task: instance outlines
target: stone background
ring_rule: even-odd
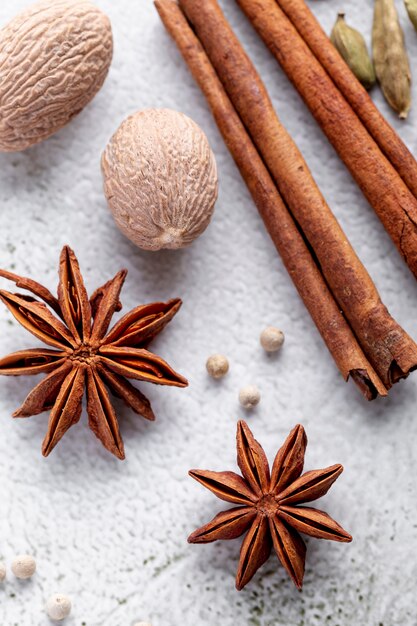
[[[31,582],[19,583],[11,574],[0,588],[0,623],[4,626],[48,625],[42,606],[49,594],[58,591],[72,595],[73,611],[67,626],[129,626],[141,618],[157,626],[234,625],[265,626],[416,625],[415,593],[417,540],[415,463],[417,376],[397,386],[386,400],[366,404],[352,383],[344,384],[284,270],[198,90],[161,25],[150,0],[96,0],[113,21],[115,54],[109,77],[93,103],[67,127],[45,143],[23,153],[0,155],[0,266],[37,278],[55,290],[58,254],[64,242],[75,248],[90,291],[125,266],[129,272],[124,294],[125,311],[139,303],[179,296],[184,300],[183,310],[152,347],[191,380],[188,390],[146,387],[159,419],[149,424],[118,404],[127,457],[123,464],[106,452],[88,430],[84,420],[69,432],[47,461],[39,454],[48,416],[13,422],[10,416],[33,385],[33,379],[0,379],[0,556],[9,564],[15,554],[28,551],[36,556],[39,570]],[[246,418],[271,459],[293,424],[301,420],[309,435],[306,469],[342,462],[346,470],[322,505],[355,536],[350,546],[309,539],[304,592],[298,593],[273,557],[241,594],[233,589],[240,542],[188,546],[186,535],[216,514],[222,503],[186,476],[188,468],[235,469],[235,420],[245,416],[236,399],[242,383],[258,383],[262,393],[262,404]],[[170,107],[188,114],[205,129],[216,155],[220,174],[220,194],[213,222],[202,238],[187,250],[154,254],[135,249],[116,229],[103,197],[99,158],[105,144],[124,117],[144,107]],[[328,201],[374,279],[393,315],[417,338],[416,283],[373,212],[287,80],[232,0],[221,0],[225,10],[267,84],[282,121],[298,143]],[[346,9],[350,23],[370,35],[372,0],[317,0],[310,5],[328,32],[339,9]],[[2,307],[0,311],[1,355],[35,344]],[[259,332],[270,323],[286,332],[286,345],[280,356],[268,358],[258,345]],[[413,151],[417,152],[416,105],[405,124],[397,121],[375,89],[374,98]],[[230,375],[220,384],[207,379],[204,362],[212,351],[223,351],[231,360]],[[397,0],[411,58],[417,58],[417,39],[401,2]],[[27,4],[26,0],[1,0],[0,21],[3,25]]]

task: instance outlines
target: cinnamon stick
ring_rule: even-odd
[[[298,91],[311,112],[349,170],[377,214],[416,278],[417,276],[417,199],[410,190],[364,126],[361,121],[275,0],[236,0]]]
[[[196,81],[206,98],[219,129],[251,194],[268,231],[304,303],[316,325],[345,380],[351,376],[367,398],[372,399],[379,395],[385,396],[387,391],[364,354],[329,290],[313,258],[278,192],[274,183],[227,95],[203,48],[190,27],[177,3],[172,0],[156,0],[155,5],[167,30],[175,42]]]
[[[369,132],[403,179],[415,197],[417,197],[417,161],[393,128],[379,111],[367,92],[351,71],[337,51],[304,0],[276,0],[279,5],[347,100]]]
[[[228,23],[215,0],[181,0],[180,4],[192,25],[235,108],[270,172],[285,202],[313,250],[325,279],[333,295],[349,322],[366,356],[378,374],[387,389],[398,380],[407,376],[417,365],[417,345],[389,314],[380,297],[369,275],[357,256],[317,186],[303,157],[294,142],[277,117],[267,92],[257,72]]]

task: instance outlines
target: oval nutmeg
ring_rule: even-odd
[[[207,228],[213,212],[218,190],[216,161],[206,136],[195,122],[183,114],[169,109],[147,109],[136,113],[126,119],[112,137],[102,156],[102,165],[105,195],[118,227],[131,241],[141,248],[154,251],[164,248],[176,249],[187,246]]]
[[[48,0],[32,5],[0,30],[0,151],[9,152],[23,150],[45,139],[63,127],[89,103],[102,86],[112,60],[113,42],[110,21],[102,11],[86,0]]]

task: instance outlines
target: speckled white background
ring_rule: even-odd
[[[70,431],[47,461],[39,454],[48,416],[13,421],[10,416],[34,383],[33,379],[0,378],[0,556],[9,564],[15,553],[32,552],[38,560],[38,572],[31,582],[18,583],[9,572],[6,584],[0,586],[0,625],[5,626],[47,626],[43,605],[49,594],[58,591],[72,595],[73,611],[67,626],[129,626],[141,618],[157,626],[279,626],[416,625],[415,591],[417,542],[415,461],[417,376],[397,386],[386,400],[367,404],[352,384],[344,384],[284,270],[198,90],[148,0],[96,0],[113,21],[115,57],[105,86],[90,106],[66,128],[45,143],[22,154],[0,154],[0,266],[35,277],[55,289],[58,254],[64,242],[75,247],[90,291],[125,266],[129,272],[124,294],[125,311],[139,303],[176,296],[185,299],[182,311],[152,347],[191,380],[188,390],[146,387],[159,419],[149,424],[118,404],[127,457],[122,464],[104,450],[83,421]],[[240,542],[188,546],[186,536],[220,510],[222,503],[186,476],[188,468],[235,469],[235,424],[243,414],[236,400],[240,384],[256,382],[262,390],[262,403],[247,419],[271,458],[293,424],[302,420],[308,432],[307,470],[341,461],[346,471],[321,504],[355,536],[350,546],[309,539],[304,592],[295,591],[274,556],[241,594],[233,589]],[[108,138],[126,115],[142,108],[163,106],[181,110],[198,122],[207,133],[219,163],[220,194],[212,226],[191,248],[180,252],[151,254],[135,249],[116,229],[103,199],[99,159]],[[417,285],[377,219],[293,89],[231,0],[220,2],[263,76],[283,121],[300,146],[325,195],[373,277],[393,315],[417,338]],[[310,4],[328,31],[339,9],[346,9],[351,23],[370,33],[372,0],[318,0]],[[2,354],[34,344],[3,307],[0,311],[0,349]],[[286,345],[280,356],[268,358],[258,345],[258,335],[266,324],[276,324],[286,332]],[[203,363],[212,351],[226,352],[232,362],[229,377],[219,384],[208,379]],[[375,91],[374,98],[416,154],[417,104],[406,123],[397,122]],[[28,2],[24,0],[1,0],[0,21],[3,25]],[[417,38],[398,0],[411,58],[417,58]]]

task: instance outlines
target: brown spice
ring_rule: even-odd
[[[107,145],[101,160],[105,195],[117,226],[134,244],[146,250],[177,249],[190,245],[208,226],[213,213],[218,191],[217,169],[215,159],[206,136],[198,125],[184,114],[168,109],[145,109],[135,113],[124,120]]]
[[[237,429],[237,463],[242,473],[242,477],[232,472],[218,472],[203,470],[190,470],[190,475],[222,500],[240,505],[220,513],[210,522],[192,533],[188,539],[189,543],[207,543],[219,540],[230,540],[247,533],[242,544],[236,580],[236,589],[241,590],[269,557],[272,545],[279,560],[297,587],[301,590],[305,568],[306,547],[299,533],[322,539],[348,543],[353,539],[339,524],[323,511],[298,505],[316,500],[326,494],[343,470],[342,465],[336,465],[320,470],[309,471],[302,474],[307,440],[303,426],[298,425],[293,429],[276,455],[271,471],[264,451],[244,421],[239,421]]]
[[[285,13],[344,96],[359,117],[382,151],[391,162],[405,182],[415,197],[417,197],[417,162],[402,140],[380,112],[366,91],[334,48],[326,34],[304,0],[275,0]]]
[[[275,0],[237,0],[238,5],[242,8],[265,43],[274,55],[302,97],[304,101],[358,184],[367,199],[381,220],[413,274],[417,277],[417,201],[397,172],[381,151],[360,120],[279,6]]]
[[[172,0],[157,0],[155,4],[165,26],[174,40],[207,100],[217,124],[251,194],[269,233],[297,289],[345,380],[351,376],[367,398],[372,399],[379,395],[386,395],[386,389],[369,363],[335,301],[302,237],[279,194],[264,164],[238,116],[203,48],[193,32],[176,2]]]
[[[31,4],[0,31],[0,152],[12,152],[22,150],[46,139],[72,120],[92,99],[100,89],[107,75],[113,54],[113,41],[110,21],[102,11],[89,1],[57,0],[45,0]]]
[[[154,303],[137,307],[123,317],[107,332],[114,312],[121,309],[119,297],[127,272],[123,270],[95,292],[89,300],[77,260],[72,250],[66,246],[61,253],[58,292],[56,299],[46,288],[31,280],[0,269],[0,276],[14,281],[17,285],[39,297],[42,302],[32,297],[0,291],[0,298],[23,327],[54,350],[41,348],[22,350],[0,359],[0,374],[14,376],[47,373],[46,377],[31,391],[21,407],[14,413],[14,417],[28,417],[51,409],[47,433],[42,446],[42,455],[47,456],[70,427],[79,421],[82,410],[82,399],[86,388],[89,426],[105,447],[120,459],[124,459],[124,449],[116,415],[106,387],[116,396],[121,398],[137,413],[150,420],[155,419],[150,403],[145,396],[126,379],[132,379],[164,385],[186,387],[187,381],[173,370],[165,361],[147,350],[147,345],[169,322],[181,306],[179,299],[163,303]],[[59,317],[54,316],[44,303],[48,304]]]
[[[293,140],[278,119],[268,94],[257,72],[228,23],[215,0],[181,0],[180,4],[193,26],[224,87],[265,162],[285,202],[314,252],[322,272],[336,300],[350,324],[363,350],[387,389],[417,366],[417,345],[387,312],[369,275],[357,256],[317,186],[304,159]]]

